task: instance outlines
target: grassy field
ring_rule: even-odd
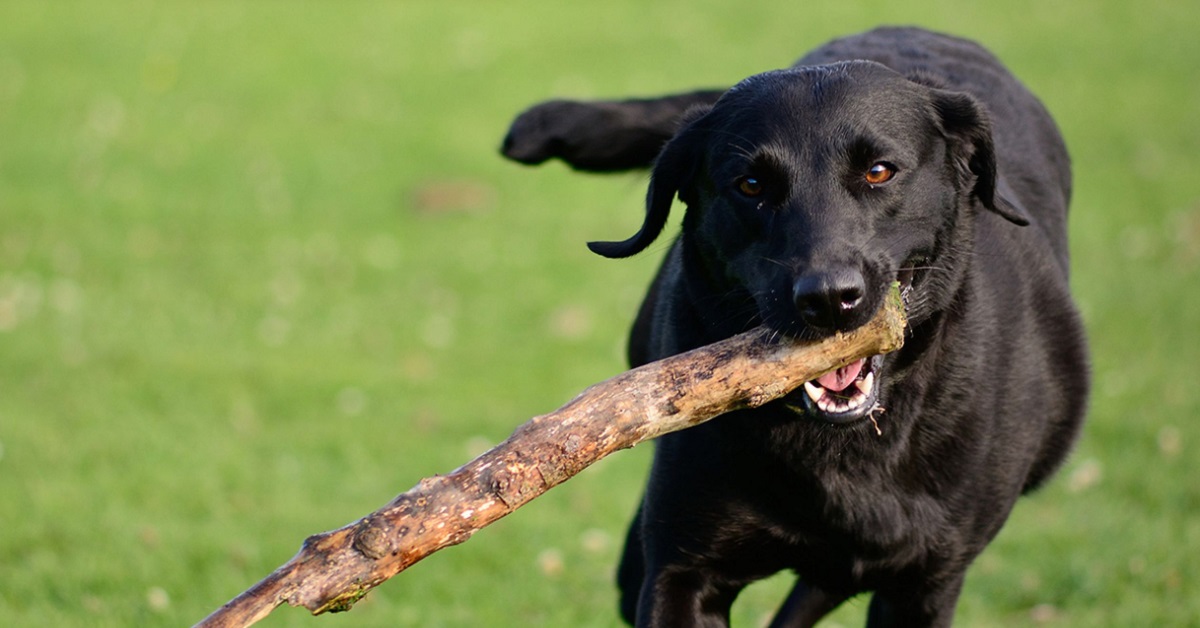
[[[509,118],[533,101],[557,96],[605,97],[727,85],[751,73],[785,65],[814,44],[881,23],[913,23],[971,36],[987,44],[1041,95],[1059,120],[1075,158],[1074,283],[1093,340],[1095,387],[1089,426],[1071,462],[1053,485],[1019,505],[1009,525],[970,573],[958,617],[965,626],[1200,626],[1200,169],[1200,37],[1200,7],[1178,0],[970,3],[943,1],[813,3],[613,0],[604,3],[472,2],[11,2],[0,3],[0,624],[11,626],[175,626],[192,624],[291,556],[307,534],[344,525],[430,474],[452,470],[532,415],[555,408],[584,386],[621,371],[623,336],[658,254],[613,263],[587,253],[585,240],[624,237],[639,223],[644,176],[587,177],[555,165],[530,170],[502,161],[495,152]],[[265,626],[616,626],[613,567],[651,452],[641,448],[612,457],[459,547],[433,557],[378,589],[350,613],[312,619],[303,610],[279,609]],[[788,583],[778,578],[748,590],[735,608],[735,625],[758,626]],[[856,599],[827,625],[860,625],[866,601]]]

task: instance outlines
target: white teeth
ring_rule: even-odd
[[[855,385],[863,395],[868,395],[872,391],[873,385],[873,373],[868,373],[863,379],[855,382]]]
[[[854,393],[848,397],[833,393],[813,381],[805,382],[804,387],[806,394],[823,413],[838,414],[857,410],[862,407],[870,396],[874,385],[874,378],[873,373],[867,373],[862,380],[854,382],[854,388],[849,388],[842,392]]]
[[[811,381],[804,383],[804,388],[809,397],[815,402],[819,403],[824,395],[824,388]]]

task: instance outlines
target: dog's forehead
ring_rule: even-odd
[[[763,73],[747,78],[730,89],[713,109],[723,117],[737,124],[760,128],[776,126],[772,123],[814,125],[826,120],[841,123],[874,120],[897,122],[921,114],[927,102],[927,90],[881,64],[867,61],[851,61],[825,65],[805,66]]]

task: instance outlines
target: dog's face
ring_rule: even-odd
[[[712,294],[739,295],[753,304],[745,324],[763,324],[783,334],[813,339],[859,327],[875,314],[893,281],[900,282],[914,324],[945,307],[961,278],[963,257],[969,254],[972,214],[981,206],[1022,225],[1024,216],[995,195],[996,174],[989,123],[974,99],[909,80],[876,63],[852,62],[773,72],[752,77],[734,87],[711,108],[691,114],[657,160],[648,197],[647,222],[636,236],[622,243],[592,243],[593,251],[616,258],[641,251],[660,233],[675,194],[688,205],[683,238],[697,278],[708,283]],[[789,397],[789,405],[830,422],[849,422],[863,417],[876,406],[883,383],[884,361],[878,357],[854,363],[809,383]]]

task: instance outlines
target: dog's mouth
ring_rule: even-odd
[[[784,400],[786,405],[796,411],[833,423],[848,423],[864,418],[877,407],[880,380],[878,373],[883,357],[879,355],[858,360],[805,383],[802,387],[786,396]]]

